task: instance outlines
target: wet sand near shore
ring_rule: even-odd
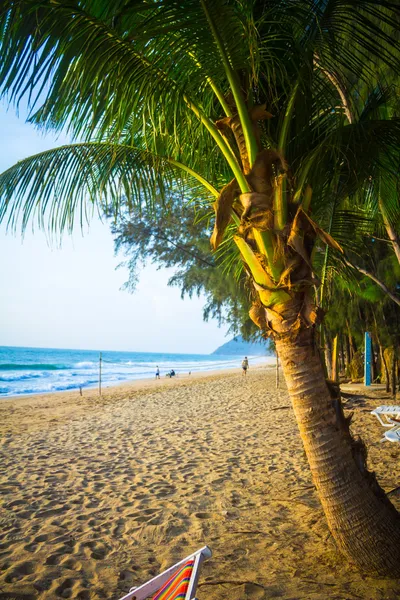
[[[318,503],[285,386],[276,391],[274,370],[258,367],[244,378],[239,371],[199,375],[184,379],[138,382],[105,389],[101,398],[95,390],[59,393],[0,401],[0,600],[21,600],[71,598],[86,600],[118,599],[134,585],[138,585],[206,543],[213,549],[213,557],[203,566],[198,593],[199,600],[246,599],[395,599],[400,597],[400,581],[376,580],[361,575],[337,553]],[[382,428],[369,412],[381,403],[393,403],[382,390],[345,387],[345,409],[354,412],[352,431],[363,435],[369,450],[369,464],[399,510],[400,444],[380,443]]]

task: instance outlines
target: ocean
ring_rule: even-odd
[[[16,347],[0,346],[0,398],[29,394],[33,394],[93,387],[97,387],[99,380],[99,351],[85,350]],[[177,375],[187,373],[240,367],[243,356],[235,356],[129,352],[103,351],[102,356],[102,386],[105,387],[136,379],[154,378],[157,364],[162,378],[168,372],[173,368]],[[250,365],[270,362],[272,357],[249,357]]]

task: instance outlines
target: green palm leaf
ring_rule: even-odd
[[[104,142],[87,142],[62,147],[44,152],[21,161],[0,175],[0,221],[8,215],[8,224],[14,228],[20,224],[25,229],[31,217],[36,216],[41,227],[47,225],[52,232],[66,228],[71,231],[78,213],[82,224],[95,206],[101,212],[118,214],[122,204],[127,207],[144,203],[151,206],[154,201],[164,203],[168,201],[168,195],[180,188],[187,197],[209,203],[215,196],[175,162],[141,149]]]
[[[44,92],[45,100],[33,118],[35,122],[57,128],[68,126],[74,134],[87,138],[94,133],[101,134],[113,129],[119,132],[133,115],[156,109],[175,134],[178,127],[185,127],[185,115],[189,110],[183,96],[196,95],[204,86],[204,74],[182,49],[185,39],[157,38],[157,53],[153,50],[154,38],[150,45],[129,37],[132,32],[120,32],[91,13],[91,3],[69,2],[20,0],[19,2],[7,2],[0,15],[2,64],[0,71],[2,91],[18,102],[28,90],[34,93],[31,103],[32,108],[39,105]]]

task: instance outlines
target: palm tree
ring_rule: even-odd
[[[365,197],[369,210],[379,216],[380,220],[381,229],[386,234],[397,260],[400,265],[400,242],[399,238],[400,216],[400,204],[398,190],[398,176],[397,178],[398,165],[387,164],[384,177],[375,176],[369,181],[368,192]],[[398,99],[393,92],[398,82],[392,80],[388,76],[388,84],[384,87],[378,85],[369,95],[362,110],[367,118],[381,119],[385,119],[389,116],[397,116],[399,106]],[[382,157],[381,160],[385,161],[388,157]]]
[[[339,399],[331,397],[315,345],[315,326],[322,317],[314,301],[315,278],[311,261],[326,243],[339,255],[344,249],[320,226],[332,203],[364,193],[370,178],[385,180],[389,159],[391,172],[398,161],[400,122],[396,117],[365,119],[356,112],[356,98],[367,96],[377,85],[381,72],[399,73],[399,26],[396,1],[384,0],[165,0],[159,2],[144,0],[4,0],[0,20],[2,62],[0,78],[3,94],[17,103],[28,94],[32,121],[43,128],[67,129],[77,142],[25,159],[1,175],[0,183],[0,218],[24,228],[34,215],[52,230],[72,228],[77,215],[83,220],[93,206],[118,214],[122,207],[162,202],[176,189],[214,204],[216,216],[212,242],[214,248],[232,239],[251,284],[253,299],[251,317],[260,328],[274,338],[315,483],[330,529],[340,549],[360,568],[376,575],[400,576],[400,517],[366,468],[342,418]]]

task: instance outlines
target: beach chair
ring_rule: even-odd
[[[382,426],[387,427],[393,428],[397,423],[400,423],[400,405],[394,406],[386,405],[382,405],[371,411],[371,414],[375,415]]]
[[[384,437],[381,441],[399,442],[400,444],[400,425],[398,425],[390,429],[385,432]]]
[[[384,436],[381,440],[381,442],[387,441],[394,442],[400,442],[400,405],[389,406],[391,405],[382,405],[371,411],[371,414],[375,415],[378,419],[382,426],[390,429],[384,433]]]
[[[180,561],[162,573],[138,587],[131,589],[127,595],[123,596],[120,600],[145,600],[149,598],[153,600],[196,600],[195,596],[202,562],[206,559],[211,557],[211,551],[206,545],[204,547]]]

